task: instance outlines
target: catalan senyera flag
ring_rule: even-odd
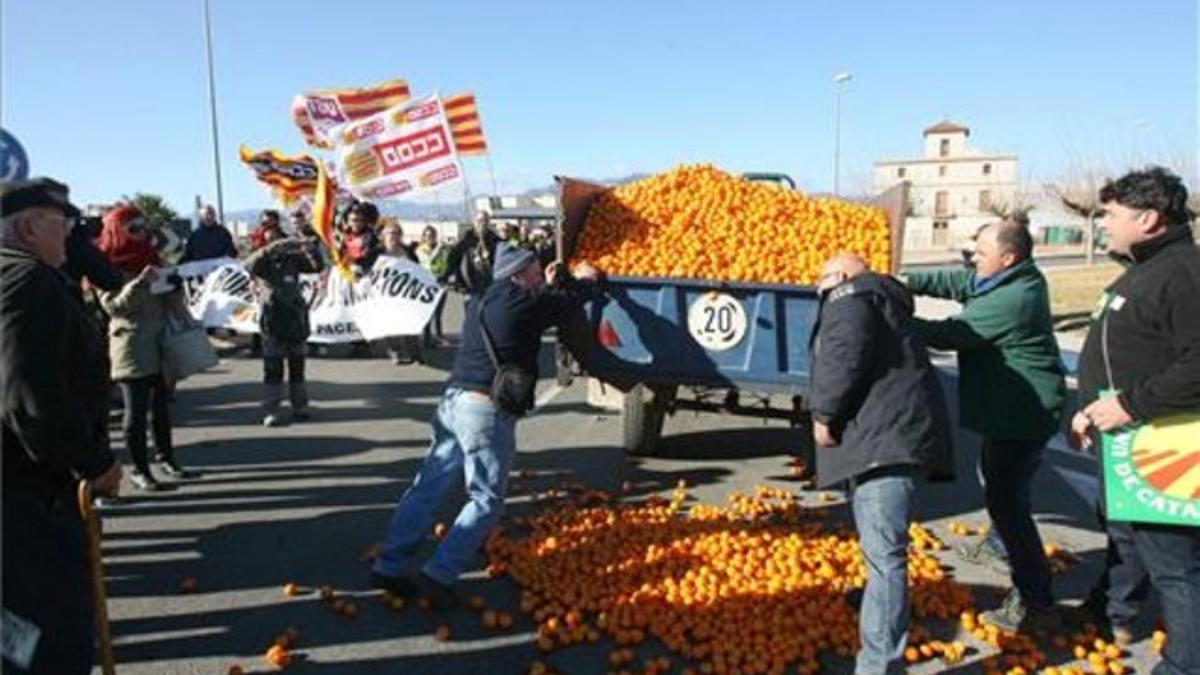
[[[361,88],[333,89],[319,90],[298,95],[293,99],[292,108],[293,119],[305,140],[311,146],[323,148],[332,147],[326,135],[328,130],[343,123],[372,115],[404,102],[410,98],[409,84],[404,80],[396,79]]]
[[[487,153],[487,145],[482,129],[475,97],[472,93],[460,93],[445,98],[443,104],[458,154],[467,156]]]
[[[255,175],[258,181],[268,186],[275,198],[286,207],[290,207],[301,197],[312,195],[317,187],[318,170],[316,161],[306,155],[284,155],[276,150],[270,149],[255,153],[245,146],[239,146],[239,157]]]
[[[317,180],[312,213],[312,227],[329,252],[334,265],[348,281],[354,278],[347,264],[341,255],[340,248],[334,234],[334,222],[336,207],[336,188],[334,184],[329,178],[322,162],[317,162]]]

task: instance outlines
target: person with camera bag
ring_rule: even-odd
[[[301,290],[300,274],[318,274],[325,269],[315,237],[288,238],[277,222],[263,231],[263,246],[246,259],[245,266],[250,275],[258,281],[261,301],[260,324],[264,370],[264,426],[273,427],[283,425],[287,420],[281,413],[285,362],[288,376],[288,396],[291,407],[291,420],[304,421],[310,417],[305,373],[307,341],[310,334],[309,309]]]
[[[585,264],[576,269],[576,279],[568,279],[561,263],[554,263],[544,271],[534,252],[502,243],[497,246],[492,283],[465,316],[461,342],[447,386],[434,416],[432,442],[421,468],[389,519],[380,553],[372,569],[372,585],[405,596],[423,595],[439,608],[456,604],[453,586],[459,575],[467,568],[501,514],[515,452],[515,427],[518,420],[532,409],[542,335],[549,327],[562,323],[589,298],[598,294],[597,271]],[[469,498],[431,557],[422,567],[415,558],[420,545],[434,523],[437,511],[461,471]]]
[[[99,298],[103,309],[109,316],[109,349],[112,379],[119,384],[124,400],[123,430],[125,441],[135,467],[129,478],[135,487],[143,491],[159,491],[162,486],[151,471],[147,447],[147,417],[153,434],[156,453],[162,472],[174,478],[189,478],[194,476],[177,462],[173,446],[167,384],[165,380],[161,341],[169,315],[182,310],[183,298],[179,279],[170,280],[168,292],[159,293],[151,287],[161,275],[160,260],[141,212],[133,205],[121,205],[105,214],[98,247],[122,274],[123,284],[117,291],[100,291]]]

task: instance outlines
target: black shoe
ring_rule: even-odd
[[[459,603],[459,599],[453,587],[441,583],[433,579],[424,573],[419,573],[414,580],[420,595],[429,601],[431,609],[438,610],[454,609]]]
[[[179,465],[177,461],[173,459],[165,459],[159,458],[161,472],[170,477],[181,480],[185,480],[195,478],[197,474]]]
[[[296,422],[304,422],[311,419],[312,415],[309,409],[305,407],[306,408],[293,409],[292,416],[292,420]]]
[[[136,489],[145,492],[155,492],[162,491],[164,488],[153,476],[149,471],[134,470],[130,474],[130,481]]]
[[[416,584],[408,577],[404,576],[392,576],[373,571],[370,573],[370,582],[373,587],[387,591],[395,595],[407,598],[412,598],[419,594],[420,590]]]

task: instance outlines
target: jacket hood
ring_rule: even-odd
[[[910,320],[914,313],[915,305],[913,297],[909,290],[891,276],[870,272],[856,277],[844,285],[853,286],[856,294],[868,295],[892,328],[898,327]]]

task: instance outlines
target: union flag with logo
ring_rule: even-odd
[[[409,85],[405,80],[396,79],[361,88],[327,89],[308,92],[294,97],[292,105],[292,116],[306,143],[313,147],[328,148],[332,145],[328,137],[328,131],[337,126],[373,115],[407,101],[410,97]]]
[[[417,98],[365,118],[330,129],[328,136],[333,145],[333,159],[337,168],[338,184],[359,199],[376,200],[411,196],[463,181],[463,171],[441,98],[436,94]]]

